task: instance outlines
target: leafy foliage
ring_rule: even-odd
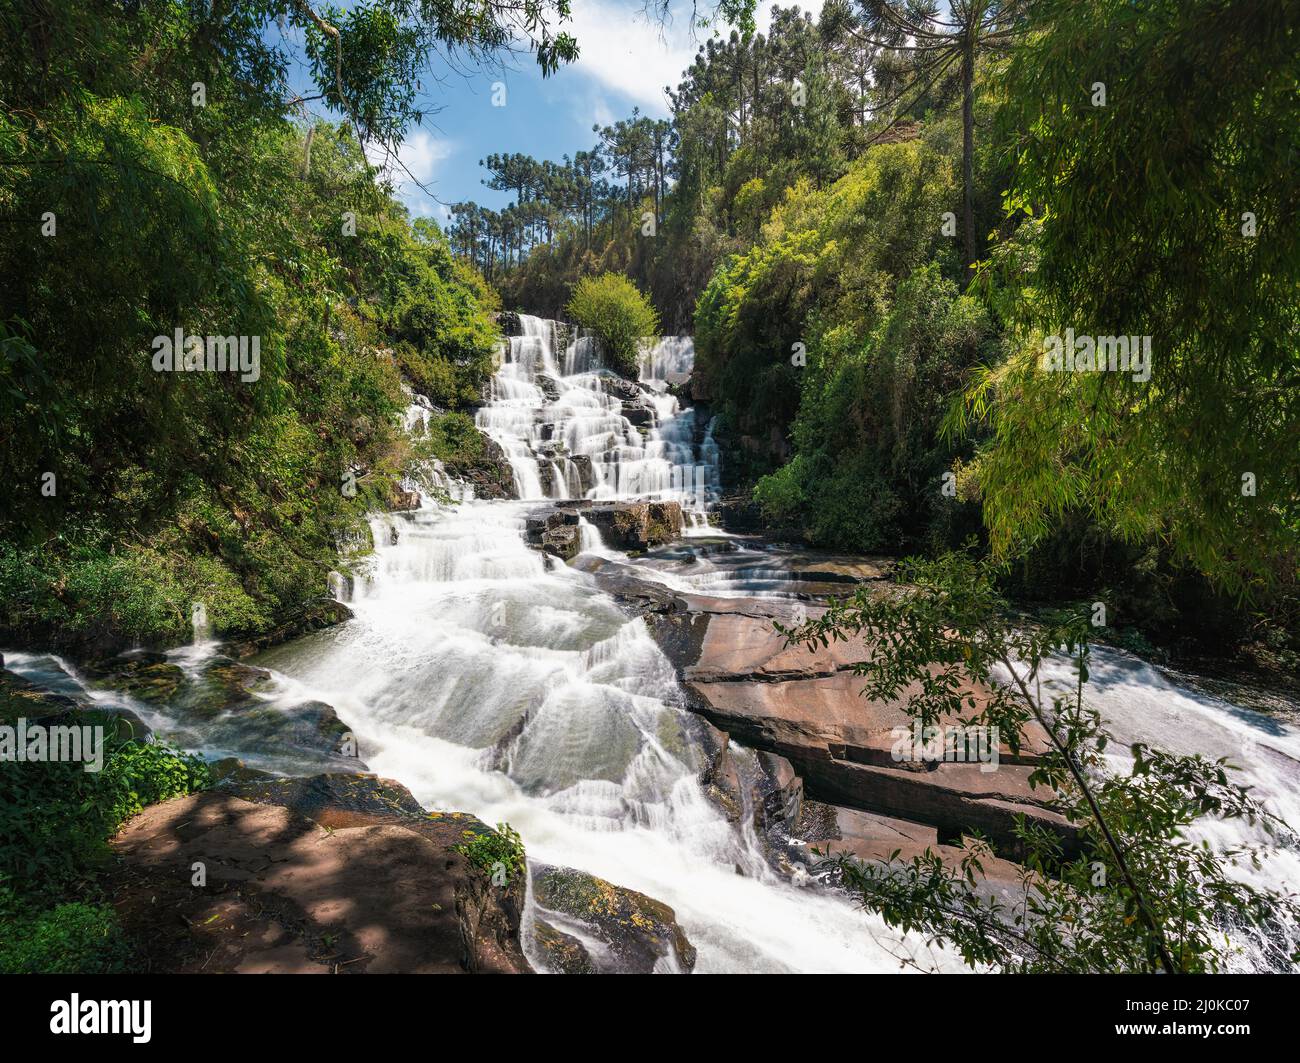
[[[1300,235],[1292,221],[1299,205],[1292,173],[1300,147],[1295,88],[1300,72],[1300,11],[1288,4],[1044,0],[1030,7],[1034,31],[1011,56],[1003,116],[1016,164],[1006,202],[1009,225],[1026,218],[1036,253],[998,255],[986,270],[986,282],[1008,308],[1012,327],[1008,355],[976,379],[954,424],[987,426],[992,436],[973,469],[994,547],[1003,557],[1045,538],[1068,512],[1081,510],[1128,541],[1166,539],[1178,557],[1238,594],[1258,594],[1295,580],[1300,526],[1300,412],[1294,341],[1300,324]],[[1115,372],[1047,372],[1041,367],[1045,338],[1068,328],[1081,335],[1151,337],[1151,380]],[[1097,82],[1105,85],[1106,106],[1091,104]]]
[[[464,832],[467,841],[454,847],[456,851],[467,857],[472,865],[492,876],[501,870],[507,883],[526,872],[525,850],[519,834],[506,823],[499,823],[494,831],[477,832],[471,831]]]
[[[207,767],[201,759],[156,743],[142,743],[120,736],[115,717],[81,713],[75,722],[80,726],[104,726],[104,764],[99,772],[85,772],[81,763],[60,762],[6,763],[0,773],[0,912],[8,912],[87,885],[107,855],[106,842],[126,820],[150,804],[203,789],[210,782]]]
[[[474,403],[491,364],[494,296],[471,268],[453,260],[437,226],[411,222],[367,161],[359,138],[394,138],[419,119],[411,93],[418,61],[436,41],[483,56],[515,39],[509,13],[527,13],[545,67],[569,53],[545,19],[568,8],[536,0],[468,12],[453,4],[419,10],[382,0],[337,17],[286,1],[224,5],[219,13],[186,3],[153,3],[120,18],[84,5],[53,4],[36,34],[19,7],[0,13],[0,44],[8,57],[0,83],[0,223],[9,235],[0,249],[0,461],[11,492],[0,522],[0,630],[6,642],[78,649],[186,640],[193,602],[202,602],[217,633],[264,631],[322,590],[329,570],[348,567],[347,544],[365,540],[365,514],[389,496],[404,453],[397,426],[403,376],[451,409]],[[261,362],[256,381],[227,372],[156,372],[152,361],[155,336],[257,337]],[[283,99],[286,40],[271,28],[280,14],[305,30],[321,91],[350,114],[343,125],[290,121],[303,106]],[[179,93],[172,70],[203,71],[207,107]],[[336,50],[329,29],[340,29],[347,98],[337,98]],[[345,475],[357,479],[357,493],[339,490]]]
[[[0,942],[0,974],[111,974],[126,971],[132,952],[123,936],[114,911],[110,906],[73,902],[61,905],[32,917],[10,921]]]
[[[643,342],[657,338],[659,324],[656,312],[645,297],[630,280],[619,274],[608,273],[598,277],[584,277],[576,285],[567,308],[568,312],[575,322],[595,336],[605,359],[611,368],[628,377],[636,378]]]

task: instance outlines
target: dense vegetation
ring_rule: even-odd
[[[170,645],[190,639],[199,616],[225,636],[267,630],[325,591],[327,574],[366,541],[366,512],[385,503],[409,459],[399,428],[409,384],[446,410],[424,443],[440,458],[463,449],[463,406],[477,402],[495,341],[495,296],[471,268],[454,259],[438,227],[410,219],[367,161],[366,144],[393,145],[421,118],[414,89],[431,48],[479,57],[528,42],[545,72],[575,56],[575,42],[552,25],[565,0],[510,0],[487,7],[380,0],[322,17],[299,0],[7,2],[0,4],[0,279],[0,452],[6,489],[0,516],[0,643],[95,654],[138,643]],[[117,721],[80,711],[77,724],[104,727],[110,735],[101,772],[84,772],[80,763],[36,763],[0,769],[0,972],[107,972],[131,967],[132,953],[106,895],[107,840],[142,807],[207,785],[207,767],[194,757],[116,735]],[[304,98],[289,86],[290,36],[274,30],[301,30],[316,91]],[[30,714],[34,703],[21,694],[0,706],[5,723]],[[307,118],[309,101],[324,101],[343,122]]]
[[[109,714],[81,713],[76,725],[102,728],[105,735],[101,770],[85,771],[81,762],[33,763],[0,771],[0,973],[95,973],[127,968],[132,947],[124,937],[101,880],[110,860],[108,841],[126,821],[149,804],[190,793],[209,784],[209,771],[204,761],[161,745],[138,742],[121,731],[121,720]],[[0,721],[11,726],[33,703],[0,690]]]
[[[592,147],[556,161],[499,153],[484,159],[488,185],[516,196],[503,211],[457,203],[448,232],[407,214],[367,160],[367,147],[396,145],[421,120],[419,75],[433,49],[481,60],[515,44],[530,47],[545,73],[574,58],[578,43],[557,28],[568,0],[420,4],[383,0],[317,13],[299,0],[8,2],[0,4],[0,445],[7,491],[0,517],[0,637],[6,643],[91,652],[189,639],[196,605],[220,634],[265,632],[324,591],[326,574],[366,547],[365,513],[385,503],[413,461],[472,462],[485,446],[470,417],[490,368],[498,307],[573,318],[596,334],[620,371],[635,372],[636,339],[664,327],[696,334],[697,391],[717,414],[727,473],[771,529],[832,549],[924,553],[913,598],[846,602],[798,635],[886,642],[866,674],[879,696],[921,683],[920,714],[941,708],[952,687],[930,686],[933,664],[980,679],[1066,651],[1086,673],[1086,638],[1074,627],[1010,628],[1007,598],[1102,598],[1114,620],[1297,670],[1300,425],[1295,337],[1300,333],[1300,4],[1244,0],[828,0],[817,18],[785,8],[757,35],[746,0],[720,5],[739,29],[705,41],[659,120],[638,113],[593,130]],[[1234,883],[1219,857],[1184,840],[1206,814],[1260,815],[1217,765],[1140,750],[1131,776],[1105,776],[1083,703],[1023,700],[993,702],[1010,734],[1033,714],[1058,739],[1039,781],[1070,790],[1068,812],[1087,839],[1084,859],[1064,861],[1049,838],[1025,836],[1035,919],[1020,938],[929,857],[900,874],[841,865],[846,883],[893,922],[956,942],[969,960],[1025,969],[1210,969],[1219,960],[1211,938],[1225,909],[1265,922],[1270,902]],[[107,837],[140,806],[205,785],[203,766],[174,751],[117,740],[99,776],[69,766],[0,775],[0,970],[117,968],[126,956],[97,880]],[[411,388],[437,405],[428,434],[412,443],[397,428]],[[312,86],[298,94],[278,21],[301,32]],[[518,871],[517,838],[503,830],[504,850],[465,844],[474,862]],[[306,103],[323,102],[338,121],[309,119]],[[1089,889],[1098,862],[1118,890]],[[949,552],[972,541],[984,561]]]
[[[671,96],[668,123],[638,115],[598,130],[593,149],[556,164],[515,155],[488,158],[492,186],[515,190],[519,201],[497,218],[461,204],[451,246],[490,272],[507,305],[554,313],[580,278],[619,269],[648,291],[667,328],[695,332],[699,385],[719,416],[725,474],[756,501],[768,526],[830,548],[869,551],[945,550],[978,533],[1006,566],[1002,583],[1021,598],[1107,597],[1114,618],[1178,649],[1243,647],[1265,664],[1294,669],[1299,467],[1294,341],[1300,312],[1297,217],[1296,6],[1237,1],[1011,0],[933,6],[896,0],[830,0],[815,20],[793,8],[776,10],[769,32],[708,39]],[[1045,346],[1079,336],[1105,357],[1115,336],[1152,350],[1146,372],[1043,372]]]
[[[195,602],[217,632],[259,632],[324,590],[327,571],[347,565],[340,549],[365,537],[364,513],[386,497],[405,460],[396,426],[404,379],[449,410],[477,401],[495,340],[494,297],[470,267],[454,260],[437,226],[409,219],[367,162],[361,141],[394,142],[418,118],[413,85],[429,46],[454,46],[479,56],[510,43],[511,11],[546,15],[548,0],[525,0],[460,19],[452,4],[417,16],[406,3],[383,2],[352,10],[338,29],[348,62],[348,96],[339,99],[333,40],[302,5],[287,1],[206,6],[180,2],[2,5],[0,39],[6,58],[0,81],[0,214],[7,237],[0,252],[0,446],[9,490],[0,522],[0,631],[6,643],[104,648],[132,642],[171,644],[189,638]],[[279,18],[304,30],[320,96],[349,117],[340,125],[303,121],[304,103],[288,87],[285,38],[264,31]],[[260,358],[237,371],[159,372],[158,343],[179,331],[198,340],[198,365],[226,338],[257,342]],[[532,23],[543,69],[573,55],[572,43],[542,22]]]

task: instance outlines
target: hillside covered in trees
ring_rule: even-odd
[[[727,447],[726,474],[742,497],[754,496],[765,525],[822,546],[860,550],[937,550],[987,535],[1018,594],[1047,599],[1108,593],[1124,621],[1162,639],[1251,645],[1265,660],[1295,662],[1296,485],[1299,480],[1295,383],[1296,184],[1283,175],[1297,151],[1294,112],[1296,14],[1289,4],[966,2],[927,12],[924,4],[831,1],[816,16],[777,6],[768,32],[709,37],[676,87],[668,87],[669,120],[638,115],[593,130],[592,149],[554,162],[506,152],[484,159],[487,186],[514,192],[515,202],[499,212],[460,202],[448,231],[453,252],[487,276],[506,306],[559,317],[579,277],[621,271],[649,295],[666,330],[695,334],[699,394],[711,398]],[[1156,382],[1114,372],[1038,373],[1045,336],[1147,337]]]

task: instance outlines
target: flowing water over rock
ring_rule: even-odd
[[[630,382],[601,367],[593,339],[575,335],[564,344],[565,325],[521,314],[522,335],[508,338],[501,365],[491,382],[488,403],[477,413],[477,425],[502,446],[515,474],[517,496],[522,499],[647,498],[679,501],[698,527],[718,491],[718,449],[709,426],[698,424],[694,409],[681,409],[677,399],[665,390],[671,379],[689,374],[694,352],[689,337],[669,337],[645,350],[641,383]]]
[[[214,756],[235,753],[255,765],[288,773],[338,767],[334,721],[311,715],[323,702],[351,730],[368,769],[405,784],[426,808],[464,810],[489,823],[508,822],[522,835],[531,862],[581,870],[670,905],[697,954],[696,971],[890,971],[909,960],[927,968],[960,968],[955,959],[889,929],[833,893],[795,884],[772,869],[748,814],[729,817],[700,780],[713,751],[706,726],[689,711],[673,668],[646,628],[586,571],[612,555],[584,520],[580,538],[590,564],[565,565],[525,544],[526,517],[550,499],[653,497],[678,501],[692,515],[696,536],[712,535],[704,517],[717,494],[717,453],[709,430],[667,390],[690,369],[691,341],[674,337],[645,352],[639,384],[601,370],[589,339],[567,337],[559,324],[523,317],[523,335],[511,338],[477,423],[504,449],[521,501],[486,501],[440,472],[439,491],[462,501],[378,516],[372,521],[376,550],[368,576],[330,582],[356,614],[351,621],[292,641],[255,657],[260,674],[233,673],[258,707],[279,710],[319,751],[283,746],[262,715],[242,737],[238,712],[185,716],[166,702],[98,691],[95,698],[132,707],[156,732]],[[1116,738],[1244,759],[1249,779],[1284,818],[1299,824],[1300,736],[1293,721],[1237,707],[1228,699],[1199,694],[1125,655],[1100,651],[1090,685]],[[699,538],[626,563],[660,585],[718,596],[786,598],[880,575],[870,561],[811,557],[757,543]],[[57,658],[11,654],[8,667],[75,695],[94,685]],[[216,647],[203,644],[177,650],[152,666],[154,682],[199,675]],[[1261,872],[1269,884],[1288,889],[1300,878],[1297,854],[1280,851]],[[1241,966],[1278,966],[1276,942],[1247,940]],[[536,966],[543,963],[531,914],[524,921],[525,947]],[[416,399],[406,421],[415,431],[429,408]],[[756,758],[733,745],[734,760],[747,771]]]

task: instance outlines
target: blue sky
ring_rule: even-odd
[[[648,22],[642,11],[644,0],[572,0],[573,18],[565,27],[579,40],[580,60],[543,80],[530,53],[507,58],[505,70],[453,69],[440,61],[423,80],[422,104],[431,112],[420,129],[410,131],[398,153],[404,166],[434,194],[430,196],[406,178],[399,167],[390,168],[400,196],[413,213],[445,218],[445,205],[469,198],[496,208],[507,204],[511,196],[483,187],[479,160],[494,152],[521,152],[552,160],[593,146],[595,139],[590,127],[629,116],[634,106],[650,116],[663,117],[669,113],[663,86],[676,84],[710,29],[698,29],[692,40],[689,0],[674,0],[670,8],[671,23],[664,27]],[[492,85],[501,80],[506,86],[506,106],[492,106]],[[770,0],[760,0],[759,28],[764,31],[770,22]],[[823,0],[802,0],[800,8],[817,12]]]

